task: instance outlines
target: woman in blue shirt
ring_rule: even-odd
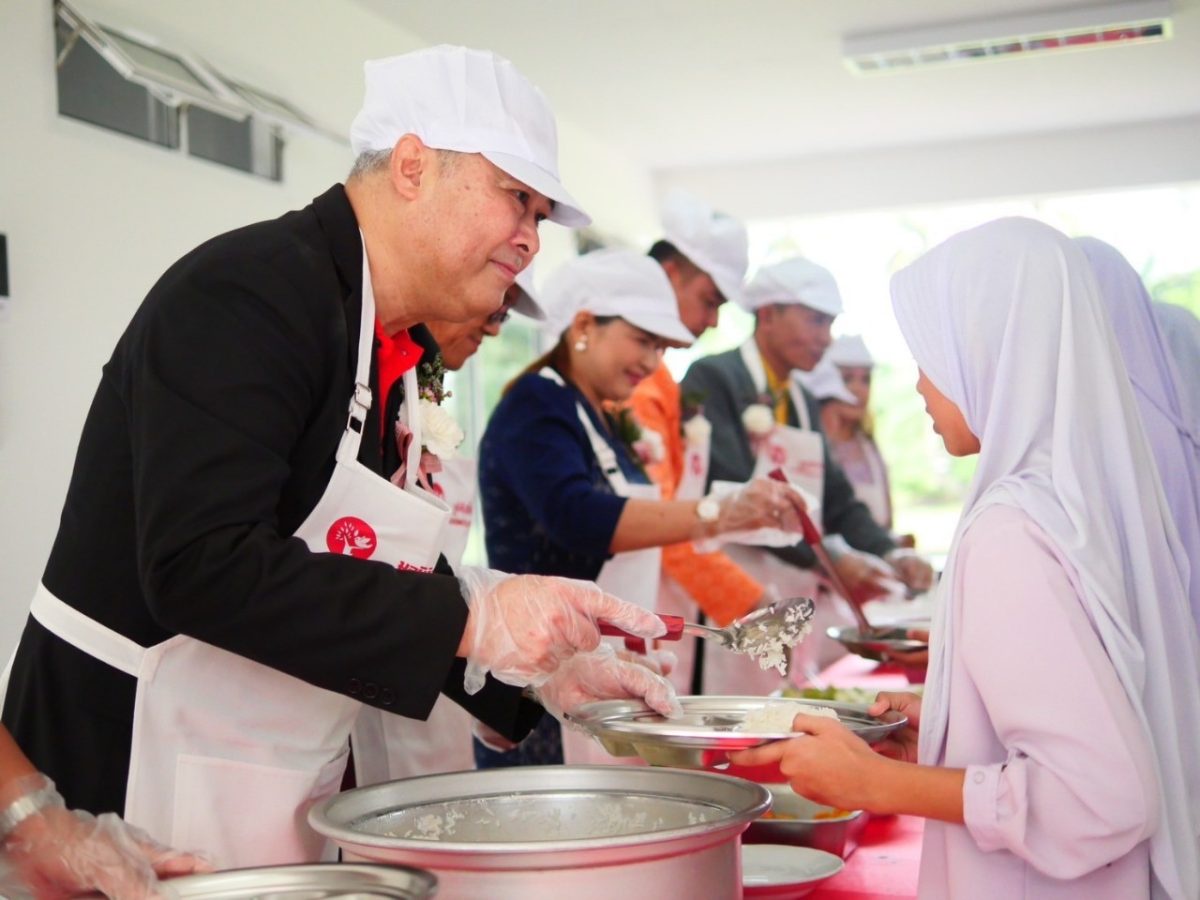
[[[625,251],[607,249],[572,260],[551,277],[542,295],[549,330],[558,336],[557,344],[510,384],[490,420],[480,446],[480,490],[490,566],[509,572],[551,574],[599,582],[608,592],[653,610],[659,583],[659,548],[732,530],[770,526],[800,530],[795,506],[802,502],[782,484],[761,480],[722,500],[663,501],[644,472],[639,455],[651,460],[662,437],[640,432],[627,410],[615,415],[609,410],[628,399],[639,381],[655,371],[667,346],[689,344],[693,337],[679,318],[675,295],[661,267],[650,258]],[[545,718],[539,729],[516,750],[500,753],[476,743],[476,760],[481,767],[557,762],[563,759],[557,722]]]

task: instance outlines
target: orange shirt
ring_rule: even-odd
[[[690,541],[664,547],[662,560],[664,571],[684,587],[711,620],[722,626],[752,610],[763,593],[763,587],[723,552],[698,553]],[[681,390],[665,364],[660,364],[654,373],[639,384],[629,402],[641,428],[657,431],[662,437],[665,450],[664,460],[646,466],[650,478],[660,487],[663,499],[673,499],[682,476],[684,461]]]

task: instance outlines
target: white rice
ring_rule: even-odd
[[[744,732],[772,734],[791,732],[794,715],[803,714],[838,719],[838,712],[831,707],[785,702],[768,703],[761,707],[750,711],[737,730]]]

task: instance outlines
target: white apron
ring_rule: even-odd
[[[850,479],[857,499],[866,505],[876,523],[886,529],[891,527],[892,515],[886,469],[876,444],[861,433],[854,435],[853,440],[860,448],[868,473],[866,478],[852,479],[850,468],[843,464],[843,468]]]
[[[685,441],[682,474],[676,490],[675,499],[685,501],[697,501],[705,496],[710,462],[711,438],[697,446]],[[663,569],[660,579],[657,613],[680,616],[689,622],[697,622],[699,618],[699,607],[690,593]],[[692,681],[698,638],[686,637],[681,640],[665,646],[677,655],[677,664],[668,677],[679,695],[692,694]]]
[[[473,769],[475,765],[472,741],[472,716],[450,698],[439,696],[427,719],[423,721],[399,717],[372,706],[363,705],[353,730],[352,743],[357,785],[364,786],[405,778]],[[442,471],[435,476],[434,491],[451,510],[441,551],[453,568],[458,569],[467,541],[474,513],[476,490],[476,465],[473,459],[456,458],[442,461]]]
[[[790,565],[759,546],[725,544],[726,553],[747,572],[765,586],[774,586],[781,599],[804,596],[817,600],[812,631],[809,637],[793,650],[789,675],[794,682],[804,681],[806,670],[815,670],[819,664],[826,624],[843,624],[843,616],[838,607],[845,604],[830,603],[829,596],[818,598],[822,580],[815,572]],[[814,497],[822,498],[824,485],[824,440],[821,433],[813,430],[802,391],[794,381],[789,379],[789,395],[801,427],[778,425],[759,447],[753,477],[766,477],[773,469],[783,467],[796,484]],[[715,695],[765,695],[784,686],[786,681],[775,669],[762,670],[755,661],[743,655],[720,651],[717,647],[705,647],[703,693]],[[759,394],[767,390],[766,373],[756,344],[751,338],[739,350]]]
[[[597,585],[606,592],[650,611],[655,611],[661,566],[661,548],[653,547],[616,554],[604,564],[596,580]],[[630,484],[620,469],[616,453],[595,427],[583,406],[577,402],[577,414],[603,472],[616,495],[632,499],[659,500],[661,495],[658,486],[653,484]],[[564,762],[570,765],[640,763],[635,757],[619,758],[609,755],[597,741],[585,733],[564,725],[562,732]],[[557,372],[547,367],[538,374],[562,385],[563,381]],[[608,639],[620,643],[620,639]]]
[[[83,651],[137,678],[125,818],[166,844],[206,852],[219,869],[334,859],[333,847],[307,826],[307,808],[338,791],[345,765],[348,735],[361,704],[355,699],[317,687],[256,662],[181,634],[146,649],[74,610],[40,586],[30,611],[44,627]],[[335,470],[323,496],[295,534],[314,552],[334,552],[384,562],[407,570],[428,571],[435,565],[449,513],[445,505],[413,484],[401,490],[356,462],[371,403],[369,374],[375,312],[370,276],[364,249],[361,327],[355,388],[346,429],[337,449]],[[413,415],[409,471],[416,471],[421,446],[419,417]],[[406,397],[417,397],[415,370],[405,374]]]

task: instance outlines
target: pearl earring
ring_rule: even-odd
[[[581,336],[573,345],[575,351],[580,352],[586,351],[587,347],[587,340],[585,336]]]

